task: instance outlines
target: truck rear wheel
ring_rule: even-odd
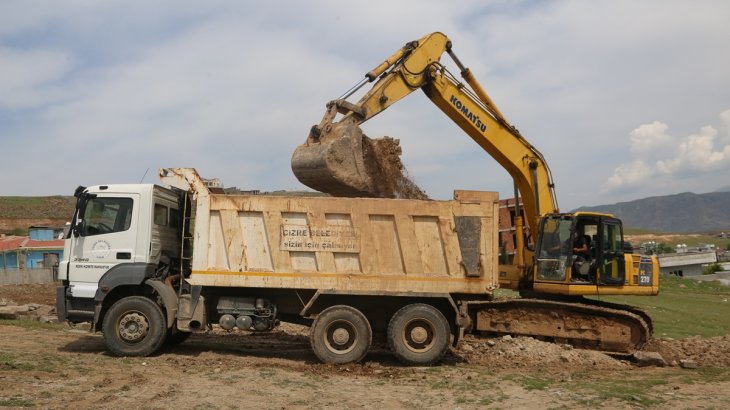
[[[337,305],[328,308],[321,312],[314,321],[310,333],[310,343],[315,354],[323,362],[333,364],[343,364],[361,361],[367,353],[372,342],[372,329],[366,317],[358,310],[352,307],[343,305]]]
[[[417,303],[405,306],[396,312],[390,320],[387,331],[387,337],[389,346],[394,355],[405,364],[414,365],[427,365],[439,361],[448,349],[451,334],[449,323],[442,313],[431,305]]]
[[[113,354],[120,356],[146,356],[152,354],[160,348],[165,340],[167,334],[166,319],[159,305],[147,298],[138,296],[132,296],[121,299],[112,305],[104,317],[102,329],[106,345]]]

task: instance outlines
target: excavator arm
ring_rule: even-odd
[[[328,103],[326,112],[320,124],[313,126],[305,143],[297,148],[292,158],[292,169],[301,182],[315,189],[337,195],[354,196],[376,196],[372,188],[371,166],[363,156],[363,135],[359,125],[376,115],[417,89],[422,89],[429,99],[509,172],[523,201],[531,232],[537,232],[539,216],[546,213],[557,213],[558,209],[551,173],[541,153],[521,136],[519,132],[504,117],[467,68],[456,57],[451,49],[451,42],[443,33],[435,32],[407,44],[367,74],[362,82],[342,98]],[[439,61],[445,52],[449,54],[459,68],[466,84],[459,82]],[[377,81],[355,105],[346,101],[357,89],[372,81]],[[342,114],[341,120],[335,121],[337,114]]]

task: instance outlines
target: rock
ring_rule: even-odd
[[[465,352],[472,352],[474,349],[471,345],[467,344],[463,344],[461,347],[461,350]]]
[[[513,340],[512,336],[510,335],[504,335],[501,339],[504,341],[509,341]]]
[[[497,344],[496,343],[495,341],[490,339],[486,342],[489,347],[493,347]]]
[[[567,362],[566,363],[570,361],[570,356],[567,352],[563,352],[560,356],[560,360],[563,362]]]
[[[44,315],[39,317],[39,322],[42,323],[59,323],[57,316],[53,315]]]
[[[0,307],[0,319],[12,320],[16,320],[20,318],[19,316],[29,313],[29,307],[24,305],[22,306],[10,306]]]
[[[87,322],[84,322],[76,324],[73,326],[74,330],[85,331],[90,331],[91,327],[91,323]]]
[[[695,369],[699,367],[698,363],[694,360],[690,359],[681,359],[679,362],[680,367],[687,369]]]
[[[667,362],[665,360],[659,353],[655,352],[637,351],[633,355],[637,365],[641,367],[652,366],[664,367],[667,366]]]
[[[38,316],[47,316],[52,314],[52,312],[55,313],[55,307],[47,305],[38,305],[38,307],[32,313]]]
[[[565,344],[561,345],[561,346],[563,350],[567,350],[568,351],[573,350],[573,346],[569,344]]]

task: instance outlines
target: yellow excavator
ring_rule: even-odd
[[[643,311],[630,306],[609,303],[584,296],[629,295],[657,295],[659,290],[659,269],[656,257],[633,254],[628,243],[623,241],[622,221],[608,214],[582,212],[560,213],[551,172],[543,155],[510,124],[472,74],[454,54],[451,42],[445,34],[435,32],[407,44],[365,75],[364,79],[341,98],[328,103],[326,113],[318,125],[313,126],[306,141],[296,149],[292,157],[292,170],[300,181],[311,188],[338,196],[377,196],[373,171],[379,165],[367,163],[373,159],[365,156],[364,137],[360,125],[417,89],[421,89],[427,97],[506,170],[514,180],[517,209],[511,222],[515,229],[516,254],[510,264],[500,265],[500,286],[520,292],[522,298],[502,301],[489,301],[476,315],[476,329],[483,332],[522,334],[567,341],[606,351],[630,351],[647,341],[652,331],[651,317]],[[444,53],[448,54],[459,69],[464,83],[458,80],[439,60]],[[356,104],[346,100],[359,89],[374,82],[371,88]],[[557,315],[572,326],[555,326],[551,319]],[[603,330],[594,337],[589,334],[597,325]]]

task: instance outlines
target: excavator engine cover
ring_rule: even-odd
[[[310,134],[305,143],[297,147],[292,156],[291,163],[292,170],[299,181],[310,188],[336,196],[353,197],[372,197],[377,196],[373,181],[368,172],[364,158],[363,133],[357,124],[348,124],[336,123],[326,125],[324,130],[315,129]]]

